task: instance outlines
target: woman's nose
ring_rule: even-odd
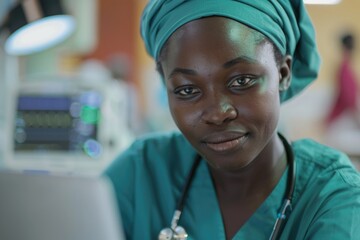
[[[230,100],[224,97],[220,99],[216,98],[211,99],[213,100],[206,101],[205,107],[203,110],[202,119],[205,123],[209,124],[220,125],[235,119],[237,116],[237,111],[233,104],[232,104]]]

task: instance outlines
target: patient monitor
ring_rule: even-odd
[[[119,153],[131,142],[132,136],[127,124],[127,104],[126,89],[122,89],[115,80],[109,79],[96,82],[78,78],[54,77],[50,79],[27,80],[22,82],[12,97],[11,115],[6,129],[9,137],[5,157],[5,163],[7,167],[24,170],[66,171],[77,172],[98,173]]]

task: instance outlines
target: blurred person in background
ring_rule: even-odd
[[[355,36],[351,33],[347,33],[342,35],[339,42],[342,52],[342,56],[337,75],[336,82],[334,100],[326,117],[326,126],[324,134],[324,143],[333,147],[335,147],[345,152],[353,159],[355,164],[356,164],[360,170],[360,149],[359,145],[360,141],[360,91],[357,77],[353,68],[353,59],[355,51]]]
[[[360,130],[360,120],[359,89],[355,72],[352,68],[352,56],[354,52],[355,46],[355,38],[353,34],[347,33],[342,36],[340,41],[343,53],[342,60],[339,69],[337,77],[337,84],[336,88],[337,92],[336,98],[327,118],[327,123],[330,124],[337,120],[341,115],[347,112],[356,120]]]

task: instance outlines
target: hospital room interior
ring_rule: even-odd
[[[44,192],[40,179],[44,176],[89,177],[101,178],[106,168],[137,139],[149,134],[160,132],[178,131],[169,110],[166,88],[153,61],[146,51],[140,35],[140,18],[148,0],[0,0],[0,236],[16,233],[24,221],[26,225],[24,229],[35,226],[43,232],[43,225],[50,221],[54,229],[47,227],[49,234],[64,235],[57,222],[52,222],[45,218],[38,222],[34,220],[40,211],[35,211],[47,205],[57,213],[49,211],[50,219],[60,219],[59,211],[65,211],[69,206],[64,203],[65,185]],[[281,105],[279,124],[277,129],[290,141],[309,138],[344,152],[352,162],[355,169],[360,170],[360,0],[303,0],[316,30],[316,40],[321,57],[321,67],[317,80],[308,86],[306,90]],[[106,224],[110,223],[114,236],[119,234],[118,216],[113,215],[115,211],[113,191],[90,192],[75,183],[70,191],[79,197],[70,196],[68,203],[85,210],[71,219],[77,229],[82,220],[85,224],[94,217],[106,215],[106,221],[97,220],[99,225],[84,224],[81,232],[89,235],[71,239],[125,239],[120,237],[91,237],[92,231],[108,232]],[[23,192],[14,192],[2,176],[2,172],[40,176],[38,186],[22,186]],[[103,197],[99,202],[102,208],[87,207],[86,201],[96,201],[96,194]],[[345,79],[339,77],[344,61],[348,61]],[[22,211],[14,202],[23,204],[27,212],[18,214],[12,210]],[[35,238],[28,240],[61,239],[65,238]],[[9,203],[13,208],[3,205],[1,201]],[[26,238],[19,237],[10,240],[21,240]],[[43,194],[41,202],[35,202]],[[70,215],[65,215],[65,223]]]
[[[21,3],[15,0],[0,0],[0,129],[0,169],[24,171],[67,173],[99,175],[109,163],[138,137],[152,132],[177,130],[168,109],[165,87],[156,71],[155,65],[146,52],[140,36],[139,24],[141,13],[147,0],[47,0],[47,4],[61,5],[61,11],[67,16],[66,21],[55,27],[40,29],[32,36],[30,31],[20,39],[14,40],[14,26],[30,26],[32,22],[40,21],[43,15],[36,7],[36,1],[24,1],[23,6],[27,20],[16,17],[14,9]],[[359,49],[360,29],[359,0],[343,0],[325,4],[307,4],[306,6],[315,26],[317,41],[322,60],[320,73],[317,80],[304,92],[282,105],[279,130],[291,140],[310,138],[343,151],[352,159],[355,166],[360,170],[360,53]],[[344,56],[342,41],[345,36],[352,36],[354,45],[350,62],[357,88],[345,88],[338,77],[339,68]],[[340,96],[357,95],[357,110],[347,105],[346,101],[339,104],[335,101]],[[51,43],[45,43],[46,36],[58,35],[63,29],[65,34]]]

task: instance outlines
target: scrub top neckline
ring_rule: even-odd
[[[285,196],[287,175],[288,171],[288,166],[287,166],[281,177],[279,181],[269,195],[253,214],[244,224],[233,237],[232,240],[248,239],[249,235],[254,235],[254,231],[259,228],[260,223],[262,225],[261,229],[263,229],[263,236],[259,235],[260,239],[267,239],[270,235],[274,224],[276,220],[277,214]],[[219,239],[226,239],[225,234],[224,222],[222,216],[213,181],[211,175],[209,167],[206,160],[202,159],[196,172],[192,186],[195,189],[203,188],[205,187],[212,190],[211,194],[215,197],[207,199],[215,201],[214,205],[217,208],[212,210],[216,213],[217,230],[218,228],[220,230]],[[256,232],[259,234],[259,231]]]

